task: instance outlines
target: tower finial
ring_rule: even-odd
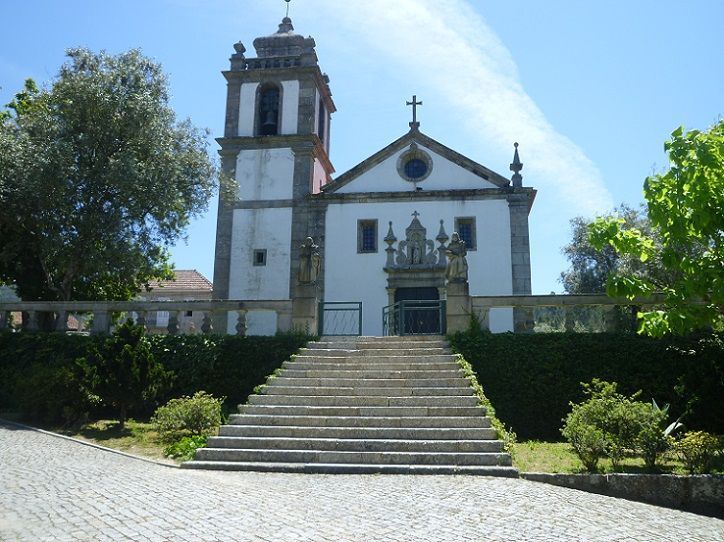
[[[515,141],[514,146],[515,148],[513,161],[510,165],[510,170],[514,172],[514,173],[511,179],[513,187],[522,187],[522,175],[520,175],[520,172],[523,168],[523,162],[522,164],[519,157],[518,148],[519,144]]]
[[[286,4],[286,13],[285,18],[289,18],[289,12],[290,4],[291,0],[285,0]]]

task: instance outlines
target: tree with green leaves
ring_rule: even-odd
[[[155,359],[142,326],[134,325],[132,321],[128,320],[100,345],[92,343],[89,347],[86,357],[78,360],[78,365],[84,374],[84,381],[89,393],[98,396],[103,403],[116,409],[118,414],[120,428],[123,429],[130,409],[149,405],[168,382],[172,374],[164,369],[162,364]]]
[[[193,127],[189,121],[178,122],[169,104],[168,82],[159,65],[134,50],[116,56],[76,48],[67,52],[69,59],[50,86],[41,90],[30,80],[0,116],[0,283],[13,284],[23,300],[128,300],[153,279],[172,278],[168,249],[181,237],[191,218],[205,211],[216,184],[216,169],[209,159],[207,133]]]
[[[724,119],[705,131],[694,130],[686,132],[680,126],[664,145],[670,161],[669,171],[648,177],[644,185],[644,193],[648,206],[649,221],[660,237],[660,245],[649,235],[636,228],[625,229],[623,219],[611,217],[598,219],[590,226],[590,241],[595,248],[602,250],[610,246],[619,254],[631,256],[644,263],[655,258],[659,259],[669,275],[670,283],[661,285],[647,277],[617,271],[607,280],[607,293],[612,296],[637,297],[663,291],[665,297],[664,308],[640,313],[642,333],[658,337],[670,332],[680,334],[701,328],[724,329]]]
[[[656,258],[643,262],[631,255],[618,253],[612,246],[605,246],[599,249],[592,245],[589,238],[589,229],[593,221],[579,216],[570,220],[572,234],[570,242],[561,249],[570,263],[570,268],[561,273],[559,280],[562,284],[566,293],[573,294],[604,293],[608,277],[615,273],[625,273],[648,278],[658,284],[666,284],[670,279],[660,260]],[[660,245],[658,233],[651,226],[644,206],[635,209],[623,203],[604,217],[608,219],[622,220],[621,229],[637,229],[653,239],[656,244]]]

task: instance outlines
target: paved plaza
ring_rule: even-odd
[[[516,479],[456,476],[318,475],[191,471],[172,468],[138,460],[38,432],[0,426],[0,540],[5,541],[227,541],[467,541],[556,540],[615,541],[724,541],[724,521],[682,512]]]

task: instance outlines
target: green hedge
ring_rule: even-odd
[[[253,389],[310,339],[306,336],[289,334],[268,337],[206,336],[197,335],[181,336],[149,336],[153,354],[166,368],[174,373],[170,386],[156,401],[133,413],[136,417],[149,415],[158,404],[163,404],[172,398],[204,390],[218,397],[227,397],[226,408],[232,412],[238,403],[244,402]],[[82,402],[82,394],[75,362],[77,358],[84,356],[89,343],[99,339],[95,337],[54,333],[0,333],[0,411],[20,412],[26,418],[48,422],[63,421],[64,410]],[[104,410],[96,408],[92,415],[102,415]]]
[[[631,334],[581,334],[575,333],[497,334],[466,332],[450,336],[453,349],[464,356],[478,374],[478,379],[495,408],[499,418],[513,429],[520,439],[561,440],[560,429],[563,419],[570,409],[569,401],[578,402],[582,397],[580,382],[589,382],[594,377],[619,383],[619,390],[626,395],[642,390],[641,400],[648,401],[653,397],[659,404],[670,403],[672,418],[685,413],[683,421],[688,430],[698,429],[724,434],[724,344],[720,335],[706,338],[670,338],[658,340]]]

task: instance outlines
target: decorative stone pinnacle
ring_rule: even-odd
[[[237,54],[243,55],[246,51],[245,47],[241,41],[234,43],[234,48]]]
[[[447,242],[449,238],[445,231],[444,226],[444,220],[440,219],[440,227],[439,232],[436,238],[437,241],[442,245],[443,245]]]
[[[515,142],[514,145],[515,148],[513,161],[510,165],[510,170],[514,172],[514,173],[511,179],[512,181],[513,187],[522,187],[522,175],[520,175],[520,172],[523,168],[523,164],[520,160],[518,150],[519,143]]]
[[[294,29],[291,19],[288,16],[283,18],[280,24],[278,29],[277,34],[283,34],[292,32]]]
[[[421,215],[415,210],[412,214],[413,218],[416,219]]]
[[[384,240],[390,246],[396,242],[397,240],[396,236],[394,234],[392,227],[392,221],[389,221],[389,227],[388,232]]]

